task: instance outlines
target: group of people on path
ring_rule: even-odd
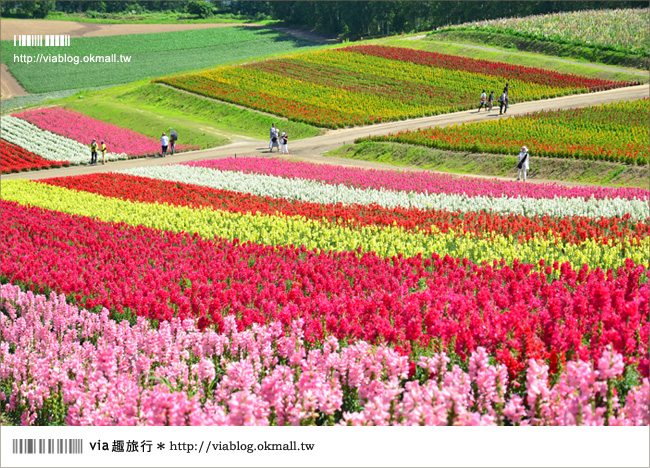
[[[288,147],[288,134],[277,129],[273,123],[270,129],[270,135],[269,150],[271,153],[276,146],[282,154],[289,154]],[[178,139],[178,135],[175,130],[171,130],[169,138],[164,131],[161,137],[161,152],[160,157],[166,157],[169,149],[172,156],[175,151],[175,145]],[[523,146],[518,156],[518,173],[517,180],[523,179],[525,182],[529,168],[529,155],[527,146]],[[104,140],[101,140],[99,145],[93,137],[90,145],[91,155],[91,165],[97,164],[97,154],[98,150],[102,152],[102,164],[106,163],[105,158],[107,147]],[[484,106],[487,112],[492,109],[493,103],[494,92],[492,91],[488,99],[484,89],[481,95],[481,104],[478,111]],[[504,105],[507,112],[508,102],[508,92],[509,86],[507,83],[502,95],[499,99],[500,106],[502,113]]]
[[[107,147],[104,140],[101,140],[99,145],[93,137],[90,145],[91,155],[91,165],[97,165],[97,154],[98,150],[102,152],[102,165],[106,164],[105,163],[105,158]]]
[[[170,136],[168,137],[165,132],[162,133],[161,140],[161,153],[160,157],[166,157],[169,148],[172,156],[174,155],[176,142],[178,139],[178,133],[174,130],[170,130]]]
[[[277,147],[279,152],[280,150],[282,154],[289,154],[288,147],[288,135],[285,131],[280,133],[280,130],[276,128],[273,122],[270,129],[270,133],[269,152],[273,152],[273,148]]]
[[[486,111],[491,111],[493,107],[494,101],[494,92],[492,90],[488,98],[485,90],[483,90],[480,97],[480,104],[477,112],[479,112],[484,106]],[[509,85],[507,82],[501,95],[498,99],[500,110],[500,115],[506,113],[509,106],[509,99],[508,97]]]
[[[169,138],[164,131],[161,137],[161,150],[160,157],[165,157],[169,149],[174,156],[175,149],[175,145],[178,139],[178,135],[175,130],[171,130]],[[91,165],[97,165],[97,152],[102,151],[102,164],[103,166],[106,162],[105,156],[107,151],[107,147],[104,140],[101,140],[99,144],[97,143],[96,139],[92,138],[90,146],[91,156]]]
[[[524,145],[518,154],[518,158],[517,171],[518,169],[517,181],[522,180],[525,182],[527,178],[527,171],[530,169],[528,148]],[[488,112],[492,110],[494,102],[494,92],[492,90],[488,98],[485,90],[483,90],[480,97],[480,103],[477,113],[483,108]],[[507,113],[509,105],[509,99],[508,95],[509,89],[509,83],[506,83],[502,93],[498,100],[500,109],[499,115]]]

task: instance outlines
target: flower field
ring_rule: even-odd
[[[521,395],[511,392],[517,382],[510,380],[504,365],[490,363],[485,348],[478,347],[468,359],[468,370],[456,364],[450,369],[450,358],[443,352],[420,358],[413,367],[406,358],[384,344],[376,348],[362,342],[345,347],[331,335],[318,350],[306,345],[298,319],[286,332],[278,322],[239,331],[232,317],[225,318],[221,332],[197,330],[192,321],[172,320],[155,329],[144,319],[134,325],[116,324],[105,311],[98,315],[66,304],[64,296],[35,296],[9,284],[0,286],[3,313],[0,328],[4,343],[0,351],[3,391],[19,393],[8,405],[8,413],[20,414],[22,424],[116,425],[294,425],[303,424],[448,425],[450,412],[454,412],[453,423],[460,425],[578,425],[648,425],[648,379],[628,392],[624,403],[616,396],[616,383],[625,369],[621,356],[606,348],[595,364],[579,360],[568,364],[554,384],[549,381],[549,367],[532,360]],[[10,354],[10,346],[22,351]]]
[[[4,140],[0,140],[0,167],[1,173],[8,173],[43,169],[48,168],[66,166],[70,164],[67,161],[61,162],[50,161],[23,149]]]
[[[32,124],[40,129],[57,134],[85,145],[89,145],[93,137],[99,142],[104,139],[108,148],[114,153],[123,153],[130,157],[142,157],[160,154],[160,144],[158,140],[128,129],[123,128],[91,118],[74,111],[57,107],[49,107],[26,111],[12,115]],[[180,144],[175,147],[177,152],[187,151],[199,148]]]
[[[46,160],[62,163],[68,162],[72,164],[86,164],[90,162],[90,151],[89,147],[90,141],[87,145],[42,129],[24,120],[7,114],[1,118],[0,123],[3,139]],[[123,153],[114,153],[109,151],[106,155],[106,160],[128,159],[127,155]]]
[[[198,73],[161,79],[163,83],[203,95],[276,114],[293,120],[331,128],[411,118],[469,109],[477,105],[481,89],[501,90],[507,81],[511,88],[510,97],[511,103],[627,86],[633,83],[607,81],[557,73],[539,69],[445,55],[410,49],[379,46],[357,46],[331,50],[311,52],[234,67],[225,67]]]
[[[431,128],[369,138],[373,141],[389,141],[427,146],[451,150],[505,154],[517,154],[522,146],[528,146],[531,156],[600,160],[642,165],[647,165],[650,157],[648,142],[650,138],[646,117],[650,111],[650,100],[646,99],[567,110],[544,111],[506,119],[449,126],[444,128]]]
[[[629,51],[647,56],[650,52],[650,34],[647,26],[650,19],[647,8],[631,9],[588,10],[531,16],[520,18],[507,18],[462,24],[456,27],[461,28],[467,27],[484,31],[495,31],[507,33],[514,33],[525,36],[554,40],[567,43],[593,45],[618,50]]]
[[[375,171],[256,158],[235,158],[29,182],[20,179],[1,182],[1,293],[0,402],[11,419],[23,424],[219,424],[282,425],[287,424],[648,425],[648,338],[650,215],[648,190],[525,185],[431,174]]]

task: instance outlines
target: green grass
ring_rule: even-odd
[[[327,153],[326,156],[377,162],[399,166],[419,167],[443,172],[516,178],[516,156],[456,152],[396,143],[361,142],[353,145],[347,145]],[[531,159],[529,177],[542,180],[572,182],[601,185],[647,188],[650,177],[650,171],[647,165],[639,167],[601,161],[589,161],[536,157]]]
[[[59,48],[14,46],[12,41],[2,41],[2,60],[16,79],[31,93],[41,93],[60,90],[85,88],[127,83],[146,78],[157,77],[179,72],[217,66],[225,63],[296,50],[313,45],[313,43],[299,40],[265,27],[252,27],[237,26],[176,32],[100,37],[72,38],[70,46]],[[40,54],[57,56],[80,57],[80,63],[20,63],[14,60],[14,55],[28,54],[35,57]],[[113,55],[130,57],[129,63],[82,63],[81,58],[92,55],[104,57]]]
[[[622,51],[608,50],[601,47],[584,44],[558,43],[549,39],[530,37],[519,34],[510,34],[506,32],[498,32],[493,30],[479,31],[473,30],[454,29],[434,32],[428,38],[435,41],[444,41],[486,45],[501,47],[522,51],[534,52],[561,57],[565,57],[597,63],[619,66],[638,68],[648,68],[648,58],[641,55]]]
[[[315,136],[321,134],[322,130],[306,124],[286,121],[267,115],[214,100],[193,95],[161,85],[147,82],[139,82],[133,84],[96,91],[81,93],[66,99],[60,100],[57,104],[97,119],[109,122],[122,127],[129,128],[152,137],[159,137],[160,133],[173,127],[178,131],[181,143],[186,144],[199,145],[202,149],[228,144],[234,139],[249,138],[266,139],[271,123],[275,123],[283,130],[292,135],[292,140]]]
[[[642,71],[630,69],[630,72],[596,68],[576,63],[567,63],[548,55],[519,52],[514,53],[502,47],[503,52],[489,51],[427,39],[423,40],[406,40],[398,36],[367,42],[398,47],[406,47],[451,55],[461,56],[476,59],[481,59],[531,67],[541,68],[558,72],[608,80],[631,81],[639,81],[645,83],[649,81],[647,71],[642,74],[630,73],[634,71]]]

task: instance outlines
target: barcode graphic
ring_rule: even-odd
[[[28,47],[33,46],[51,46],[55,47],[70,46],[70,35],[14,35],[14,46],[24,46]]]
[[[83,446],[83,439],[13,439],[13,454],[82,454]]]

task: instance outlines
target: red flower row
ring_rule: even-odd
[[[555,87],[585,88],[591,91],[597,91],[633,85],[639,83],[612,81],[559,73],[543,69],[509,64],[442,54],[406,48],[371,45],[345,47],[338,50],[369,55],[434,67],[465,71],[503,77],[506,81],[514,79]]]
[[[55,167],[68,166],[70,163],[66,161],[62,162],[47,160],[22,148],[4,140],[0,140],[0,169],[1,173],[8,173],[32,170],[37,170]]]
[[[305,202],[261,196],[123,174],[109,173],[47,179],[42,182],[53,185],[132,201],[196,207],[207,207],[241,213],[259,213],[273,215],[300,216],[318,220],[325,219],[348,227],[358,227],[367,225],[396,226],[411,230],[431,231],[432,225],[444,232],[451,230],[488,237],[492,234],[513,235],[524,243],[536,235],[557,235],[565,242],[576,243],[589,239],[610,243],[617,240],[626,239],[638,242],[650,235],[650,225],[625,219],[615,218],[596,219],[577,216],[558,218],[481,212],[463,213],[440,210],[424,210],[413,208],[386,208],[379,206],[324,204]]]
[[[319,253],[302,248],[278,247],[203,239],[197,236],[103,222],[2,201],[1,208],[2,279],[39,292],[49,288],[88,308],[104,306],[118,316],[134,314],[158,320],[190,316],[199,317],[202,326],[219,328],[225,314],[236,317],[239,326],[278,321],[288,327],[298,316],[304,319],[305,340],[319,344],[327,334],[350,341],[362,339],[374,343],[393,343],[400,352],[420,354],[426,348],[451,351],[463,361],[477,346],[483,346],[500,361],[506,364],[513,376],[520,376],[528,358],[549,359],[555,372],[565,358],[595,359],[609,343],[644,375],[648,375],[648,269],[630,261],[616,272],[573,268],[569,264],[546,266],[541,262],[542,271],[517,262],[511,267],[495,262],[490,266],[477,266],[464,259],[422,257],[383,259],[372,253]]]

